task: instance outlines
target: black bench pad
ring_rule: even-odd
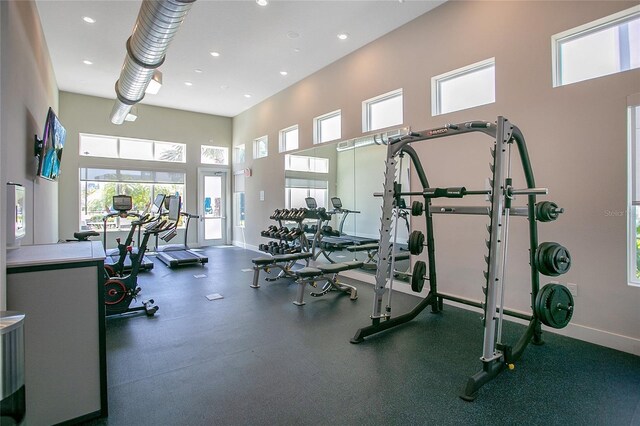
[[[262,266],[271,264],[275,263],[275,259],[271,257],[259,257],[261,258],[256,258],[252,259],[252,262],[257,266]]]
[[[270,257],[265,257],[255,258],[251,261],[257,266],[263,266],[272,264],[280,262],[287,262],[297,260],[301,260],[309,258],[312,256],[312,253],[307,252],[295,253],[291,254],[277,255]]]
[[[273,258],[276,262],[288,261],[297,260],[301,260],[309,258],[313,255],[309,252],[300,252],[302,253],[297,253],[278,255],[274,255]]]
[[[322,275],[323,272],[319,269],[311,267],[303,267],[303,268],[296,270],[295,273],[298,276],[302,278],[308,278],[317,276]]]
[[[395,259],[396,261],[407,260],[410,258],[410,253],[408,252],[403,252],[401,253],[396,253],[395,255]]]
[[[347,270],[356,269],[362,267],[363,262],[357,261],[352,261],[350,262],[346,262],[324,265],[320,265],[316,267],[324,273],[336,273]]]
[[[379,244],[377,243],[369,243],[371,244],[366,244],[350,246],[346,248],[348,251],[353,252],[366,251],[375,250],[379,249]]]

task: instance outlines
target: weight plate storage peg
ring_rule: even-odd
[[[535,254],[535,262],[538,270],[541,273],[548,276],[557,276],[565,273],[570,269],[571,263],[571,257],[569,252],[566,248],[559,244],[554,242],[543,242],[538,247]]]
[[[415,200],[417,201],[413,201],[411,209],[411,215],[414,216],[421,216],[424,211],[424,206],[422,202]]]
[[[408,244],[408,249],[412,255],[419,255],[423,251],[424,245],[424,240],[425,236],[420,230],[415,230],[410,233]]]
[[[425,279],[426,271],[426,262],[422,261],[415,262],[411,278],[411,287],[414,292],[421,292],[423,288]]]
[[[534,307],[536,312],[536,315],[542,323],[550,327],[558,329],[566,327],[569,323],[573,315],[574,303],[573,297],[569,289],[563,285],[550,283],[544,286],[537,294]]]

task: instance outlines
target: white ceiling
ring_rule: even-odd
[[[232,117],[260,102],[331,63],[441,4],[445,1],[354,0],[314,1],[289,1],[273,0],[264,8],[253,0],[219,1],[197,0],[168,50],[165,62],[162,66],[163,86],[157,95],[147,95],[142,103],[185,110]],[[115,99],[114,86],[125,58],[125,43],[131,33],[141,4],[140,0],[119,1],[83,0],[37,0],[37,6],[60,90]],[[95,24],[87,24],[82,19],[86,15],[96,20]],[[349,33],[347,41],[336,38],[338,33]],[[220,57],[211,57],[210,51],[219,51]],[[93,65],[84,65],[83,60],[92,61]],[[287,71],[288,75],[282,76],[279,71]]]

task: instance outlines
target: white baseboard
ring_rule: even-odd
[[[232,241],[232,245],[235,246],[248,250],[249,250],[264,254],[264,252],[260,251],[257,246],[252,245],[239,241]]]
[[[558,334],[591,343],[640,356],[640,339],[590,327],[573,323],[571,323],[563,329],[554,329],[543,325],[543,331]],[[341,272],[343,276],[354,279],[368,284],[375,285],[375,275],[353,270],[352,270]],[[412,292],[409,286],[404,283],[398,283],[393,290],[419,297],[426,297],[428,289],[419,294]],[[483,312],[479,309],[468,305],[445,300],[445,304],[480,313]],[[516,318],[509,317],[509,320],[515,322],[526,325],[527,321]],[[525,314],[530,314],[527,312],[521,312]]]

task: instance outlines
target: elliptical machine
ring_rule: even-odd
[[[137,253],[133,253],[131,246],[127,247],[132,265],[131,273],[127,276],[110,278],[105,283],[105,307],[107,316],[137,311],[144,311],[147,316],[153,316],[159,308],[152,299],[142,302],[142,306],[131,307],[132,301],[137,299],[141,289],[137,284],[137,276],[146,251],[149,238],[163,232],[162,238],[169,241],[174,235],[180,215],[180,198],[176,196],[169,196],[169,211],[167,219],[160,220],[160,210],[157,216],[145,215],[139,222],[138,226],[144,226],[143,237]]]

